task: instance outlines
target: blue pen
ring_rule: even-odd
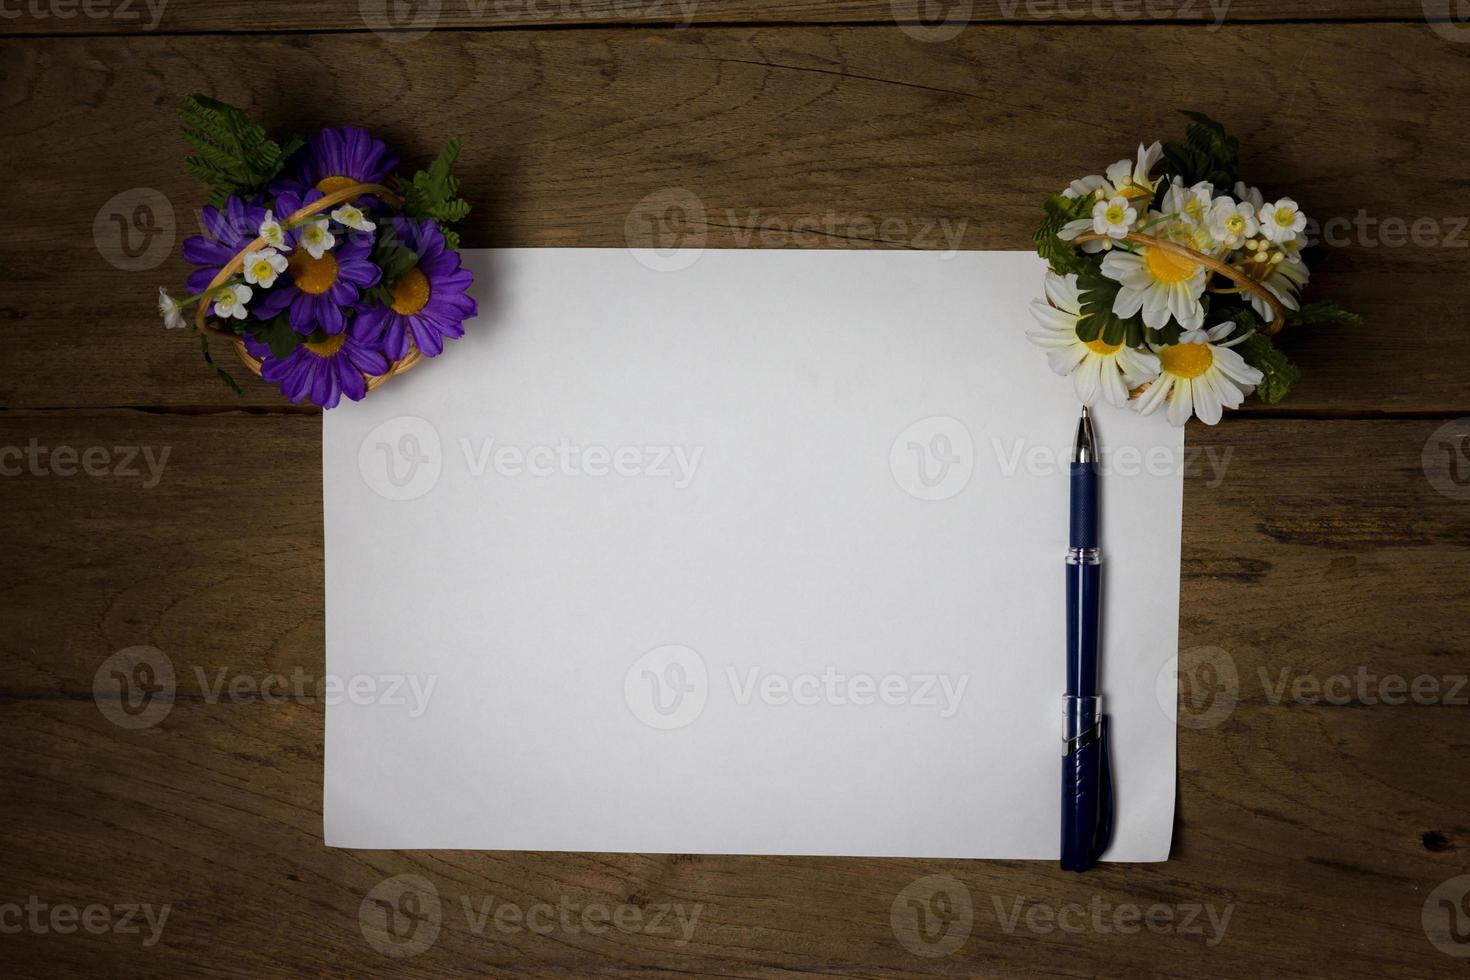
[[[1102,712],[1098,681],[1100,636],[1101,560],[1098,539],[1099,513],[1096,442],[1089,411],[1082,407],[1070,468],[1070,526],[1066,570],[1067,627],[1067,672],[1062,770],[1061,868],[1080,871],[1092,866],[1106,849],[1111,837],[1113,809],[1107,718]]]

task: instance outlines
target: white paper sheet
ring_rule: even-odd
[[[706,251],[685,262],[626,250],[537,249],[468,251],[482,314],[443,356],[324,416],[323,441],[329,678],[324,812],[326,843],[344,847],[1056,858],[1058,845],[1068,458],[1078,410],[1070,385],[1024,337],[1043,267],[1027,253],[750,250]],[[1111,718],[1118,808],[1111,860],[1162,861],[1170,848],[1175,782],[1174,661],[1176,657],[1183,437],[1161,418],[1104,408],[1096,425],[1104,448],[1105,704]]]

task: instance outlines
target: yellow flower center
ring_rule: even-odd
[[[1173,284],[1187,281],[1196,274],[1200,266],[1196,263],[1158,247],[1149,247],[1144,254],[1145,264],[1151,274],[1157,281],[1168,284]]]
[[[430,298],[431,291],[429,282],[418,266],[414,266],[405,273],[393,289],[393,300],[390,307],[397,313],[403,315],[416,314],[425,307]]]
[[[314,258],[303,249],[298,249],[293,252],[288,260],[288,266],[297,288],[310,295],[322,295],[337,281],[338,264],[331,252],[324,252],[320,258]]]
[[[329,357],[341,349],[347,338],[346,330],[340,333],[328,336],[325,340],[318,342],[304,342],[303,346],[312,353],[320,357]]]
[[[317,182],[316,189],[326,194],[330,194],[334,192],[353,185],[360,182],[350,177],[336,175],[326,177]]]
[[[1114,205],[1108,208],[1105,213],[1105,218],[1109,224],[1118,224],[1123,222],[1125,214],[1125,210],[1122,206]]]
[[[1197,343],[1185,343],[1166,347],[1158,354],[1163,372],[1182,378],[1192,379],[1205,373],[1213,364],[1213,354],[1208,345]]]
[[[269,262],[262,259],[256,261],[252,267],[253,274],[258,280],[270,278],[274,272],[273,268]]]
[[[1115,353],[1122,347],[1122,343],[1114,344],[1108,343],[1100,338],[1084,342],[1084,344],[1089,350],[1101,355],[1109,356]]]
[[[1226,229],[1233,233],[1239,233],[1243,231],[1245,227],[1245,220],[1241,215],[1235,214],[1228,218],[1226,222]]]

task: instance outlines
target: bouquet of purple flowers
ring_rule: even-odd
[[[475,300],[468,293],[474,276],[461,266],[457,233],[449,227],[470,213],[451,170],[461,144],[455,138],[428,168],[405,178],[396,173],[399,161],[385,144],[353,125],[324,129],[307,139],[276,143],[237,108],[193,94],[181,110],[184,135],[197,152],[186,160],[187,169],[212,187],[211,199],[201,214],[203,232],[183,243],[183,257],[197,267],[187,280],[189,295],[180,301],[159,289],[159,307],[167,328],[186,327],[185,310],[191,308],[205,361],[238,393],[240,388],[209,354],[211,337],[231,342],[246,365],[293,400],[333,408],[343,395],[356,401],[390,377],[442,352],[446,340],[462,337],[464,321],[477,313]]]

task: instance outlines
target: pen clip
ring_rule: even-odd
[[[1100,858],[1111,842],[1114,819],[1114,793],[1111,754],[1109,717],[1104,714],[1098,718],[1098,750],[1099,776],[1097,829],[1093,844],[1092,857],[1094,861]]]

